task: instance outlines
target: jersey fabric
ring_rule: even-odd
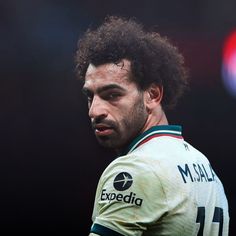
[[[96,194],[93,215],[93,224],[90,232],[104,236],[158,236],[162,235],[181,236],[189,236],[193,235],[200,236],[224,236],[228,235],[229,216],[228,211],[228,205],[223,186],[221,182],[215,173],[206,157],[183,139],[180,126],[170,125],[154,126],[136,138],[131,144],[125,154],[114,160],[104,171],[99,181]]]

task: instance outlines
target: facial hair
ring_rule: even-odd
[[[136,102],[133,105],[129,110],[123,112],[123,118],[117,123],[111,120],[107,120],[105,119],[100,121],[100,123],[106,125],[110,126],[113,130],[114,132],[110,135],[101,137],[97,136],[96,137],[99,143],[103,146],[107,148],[115,149],[117,151],[121,150],[129,144],[135,137],[139,135],[146,122],[148,114],[145,108],[142,95],[140,95]],[[94,123],[98,124],[98,121],[94,122]]]

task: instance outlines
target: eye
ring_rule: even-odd
[[[121,94],[117,92],[111,92],[109,93],[105,94],[104,93],[103,98],[106,100],[114,101],[120,98],[121,96]]]
[[[118,93],[111,93],[109,96],[110,99],[114,99],[120,96],[120,94]]]
[[[91,105],[91,103],[93,99],[93,93],[88,90],[89,89],[84,88],[82,91],[84,95],[87,100],[88,105]]]
[[[92,99],[90,98],[88,98],[88,107],[90,108],[92,103]]]
[[[87,96],[87,101],[88,107],[89,109],[92,103],[93,97],[89,96]]]

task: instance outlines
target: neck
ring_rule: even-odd
[[[168,125],[168,121],[164,111],[163,111],[161,107],[159,107],[149,113],[147,119],[143,127],[140,131],[138,135],[142,134],[144,132],[154,126],[163,125]],[[119,155],[125,150],[126,146],[120,149],[116,149],[115,152]]]
[[[168,125],[168,121],[164,111],[163,111],[161,107],[159,107],[157,108],[151,112],[148,116],[145,124],[143,128],[140,133],[142,133],[154,126],[163,125]]]

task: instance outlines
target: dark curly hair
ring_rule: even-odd
[[[162,105],[164,109],[173,108],[178,99],[183,93],[188,84],[187,81],[187,74],[185,69],[183,56],[179,53],[178,49],[170,43],[166,37],[162,37],[157,33],[144,30],[144,26],[133,19],[126,19],[109,15],[101,26],[94,30],[88,29],[82,38],[78,41],[78,49],[76,55],[76,71],[79,79],[84,79],[88,66],[91,63],[96,66],[108,63],[117,63],[124,59],[130,60],[131,64],[131,79],[138,85],[139,89],[144,90],[154,83],[163,87],[164,95],[163,93]]]

